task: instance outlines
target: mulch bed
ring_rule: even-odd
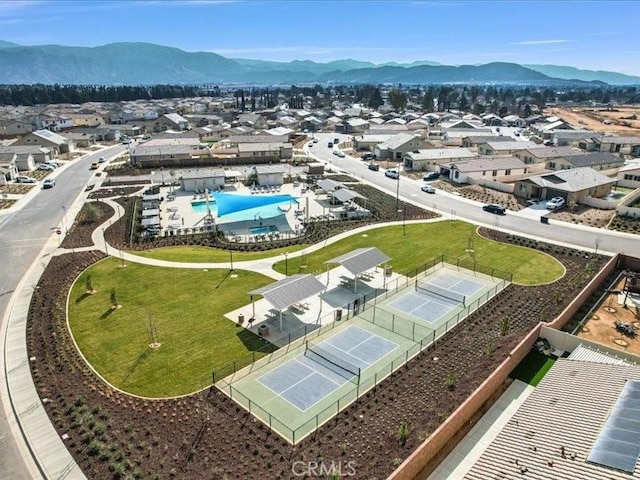
[[[91,237],[95,228],[103,223],[115,213],[113,208],[109,205],[103,202],[95,201],[97,202],[88,202],[84,204],[82,208],[61,244],[61,247],[69,249],[74,248],[89,247],[93,245]]]
[[[640,234],[640,218],[616,215],[608,226],[607,229],[614,230],[634,234]]]
[[[112,389],[97,378],[78,355],[66,326],[65,309],[67,292],[80,272],[104,256],[96,251],[62,255],[52,258],[34,293],[30,309],[27,333],[29,355],[36,358],[31,364],[34,380],[47,412],[59,434],[68,433],[66,444],[88,478],[159,478],[214,479],[301,478],[292,471],[293,462],[355,462],[356,478],[384,478],[453,412],[507,356],[509,352],[538,321],[548,321],[558,314],[579,292],[603,263],[605,258],[504,234],[481,228],[481,234],[513,243],[528,242],[527,246],[540,249],[559,259],[567,269],[565,277],[549,285],[530,287],[511,285],[429,348],[319,430],[294,448],[217,390],[213,389],[179,399],[151,401],[128,396]],[[404,446],[398,440],[397,431],[401,422],[407,422],[409,433]],[[502,335],[505,319],[509,319],[506,335]]]
[[[106,188],[101,188],[90,193],[88,196],[89,199],[94,199],[109,198],[121,196],[127,196],[140,191],[146,188],[141,186],[115,187],[110,186]]]
[[[527,207],[525,200],[516,197],[512,194],[490,189],[479,185],[465,185],[459,186],[443,180],[440,180],[432,184],[437,188],[451,193],[455,193],[465,198],[483,203],[483,204],[498,203],[503,205],[508,209],[514,211],[519,211]]]

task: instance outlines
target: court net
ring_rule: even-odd
[[[460,303],[465,306],[466,300],[466,296],[450,290],[442,288],[432,284],[425,284],[419,285],[417,280],[415,286],[416,291],[421,293],[430,294],[443,298],[447,299],[456,303]]]
[[[321,346],[310,341],[306,341],[306,343],[304,355],[316,361],[320,359],[322,360],[316,363],[323,364],[322,359],[323,360],[345,372],[347,374],[336,373],[340,374],[346,378],[351,379],[355,376],[359,378],[360,377],[361,369],[352,363],[330,352]]]

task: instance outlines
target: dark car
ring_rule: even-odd
[[[368,166],[368,169],[374,171],[378,171],[380,167],[378,164],[374,163],[370,163]]]
[[[506,210],[505,207],[499,204],[490,204],[482,206],[483,210],[492,213],[502,215],[506,214]]]
[[[440,173],[438,172],[432,172],[425,174],[423,178],[423,181],[427,181],[434,180],[438,179],[440,177]]]

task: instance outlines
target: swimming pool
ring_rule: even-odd
[[[255,235],[256,234],[266,234],[279,232],[279,230],[276,226],[272,225],[270,226],[264,226],[252,228],[249,229],[250,233]]]
[[[281,203],[257,207],[227,214],[221,218],[231,221],[256,220],[270,218],[281,215],[285,212],[278,207],[286,205],[287,209],[290,202],[286,201]],[[197,213],[206,214],[207,212],[206,201],[197,201],[191,203],[192,211]],[[215,216],[217,216],[217,210],[215,202],[209,202],[211,213]],[[268,232],[256,232],[259,233],[270,233]]]

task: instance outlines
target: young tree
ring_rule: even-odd
[[[85,284],[86,292],[90,294],[94,293],[94,285],[92,280],[92,276],[90,274],[86,276]]]
[[[434,96],[433,91],[430,87],[424,94],[421,101],[421,105],[423,109],[426,113],[430,113],[434,111]]]
[[[118,308],[118,306],[119,306],[117,297],[116,290],[117,289],[113,288],[111,290],[110,298],[113,309]]]

